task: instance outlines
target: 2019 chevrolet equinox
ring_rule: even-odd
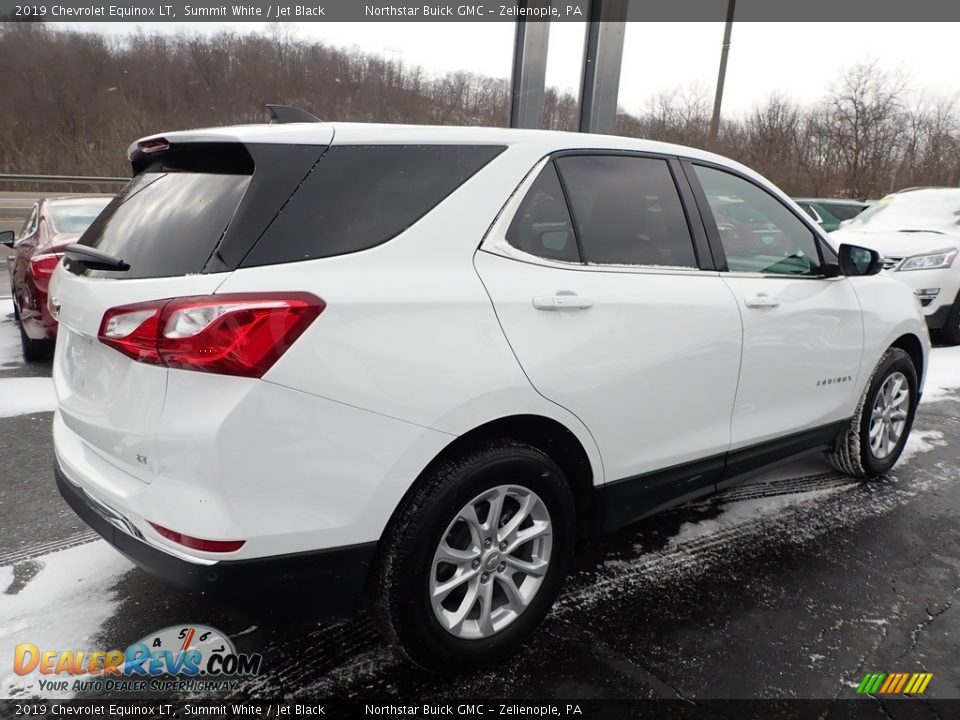
[[[921,390],[930,341],[913,289],[882,272],[878,253],[847,244],[834,251],[814,223],[784,194],[746,167],[700,150],[635,139],[544,131],[305,122],[165,133],[140,140],[129,148],[134,177],[67,253],[51,282],[50,307],[61,323],[54,364],[56,473],[60,491],[76,511],[121,551],[148,570],[193,587],[293,577],[324,611],[340,614],[367,602],[380,629],[418,664],[448,672],[483,666],[516,650],[544,617],[557,595],[578,541],[703,494],[799,453],[824,451],[843,472],[868,479],[889,471],[903,450]]]

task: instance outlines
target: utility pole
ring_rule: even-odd
[[[710,126],[709,143],[712,148],[716,147],[718,137],[722,100],[729,49],[735,8],[735,0],[728,0],[728,4],[723,43],[721,53],[718,77],[712,117]]]

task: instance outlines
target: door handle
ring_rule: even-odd
[[[744,298],[744,304],[750,308],[774,308],[779,306],[779,301],[765,293],[757,293],[757,294]]]
[[[571,309],[580,309],[582,310],[591,308],[594,304],[592,299],[587,298],[573,294],[558,294],[546,296],[537,296],[533,298],[533,305],[535,309],[551,311]]]

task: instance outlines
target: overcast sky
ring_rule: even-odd
[[[882,68],[905,73],[913,89],[950,97],[960,96],[960,73],[957,69],[957,44],[960,37],[960,23],[774,23],[746,22],[734,24],[723,109],[726,115],[742,115],[776,90],[803,103],[818,100],[842,71],[859,62],[876,60]],[[432,75],[458,70],[509,78],[515,25],[506,22],[450,23],[284,23],[284,28],[294,36],[343,47],[356,47],[422,67]],[[662,91],[699,84],[713,97],[724,23],[627,23],[619,105],[629,111],[643,111],[651,97]],[[584,26],[581,22],[552,23],[549,48],[547,84],[576,92],[582,58]],[[172,23],[142,23],[144,31],[176,32],[185,28],[206,34],[226,29],[244,33],[268,28],[265,23]],[[131,23],[85,23],[72,28],[114,34],[130,32]]]

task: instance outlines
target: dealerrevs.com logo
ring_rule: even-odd
[[[261,670],[262,658],[260,654],[238,653],[229,637],[220,631],[205,625],[181,625],[168,627],[150,634],[123,650],[44,650],[31,643],[19,643],[14,650],[14,670],[20,676],[39,673],[38,685],[41,692],[79,692],[232,690],[238,677],[258,675]]]

